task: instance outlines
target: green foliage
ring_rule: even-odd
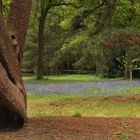
[[[117,4],[117,7],[115,13],[114,20],[114,24],[122,27],[127,26],[130,24],[129,18],[130,18],[132,10],[136,10],[134,9],[133,8],[131,4],[131,1],[125,0],[119,0]]]
[[[44,65],[44,69],[50,73],[53,71],[58,71],[55,73],[61,73],[62,70],[77,70],[80,72],[84,71],[88,71],[94,73],[101,76],[114,77],[123,76],[124,72],[124,66],[122,58],[125,54],[125,52],[122,52],[126,46],[119,41],[114,44],[114,48],[110,50],[107,56],[102,55],[102,51],[106,43],[110,40],[112,40],[112,36],[116,35],[120,33],[124,33],[128,35],[139,35],[140,11],[140,5],[139,1],[134,1],[133,3],[129,0],[118,0],[115,7],[114,11],[113,16],[101,29],[98,34],[94,36],[90,36],[90,33],[94,31],[98,25],[102,24],[102,17],[107,10],[107,4],[98,8],[92,13],[88,13],[88,11],[100,5],[102,1],[94,0],[86,0],[88,1],[80,0],[63,0],[65,1],[56,0],[51,3],[47,0],[41,1],[37,0],[33,2],[33,6],[31,16],[29,29],[27,39],[24,50],[24,58],[23,69],[36,69],[37,64],[38,52],[38,19],[40,16],[40,10],[41,6],[46,7],[52,4],[65,3],[72,3],[71,5],[55,6],[50,7],[47,17],[45,28],[45,40]],[[134,56],[132,60],[136,60],[139,55],[139,49],[133,49],[132,51],[135,56]],[[73,29],[71,25],[76,25],[78,22],[78,26]],[[88,16],[84,17],[84,14],[89,14]]]
[[[4,15],[7,16],[8,14],[8,12],[10,4],[10,0],[2,0],[2,10]]]
[[[73,116],[74,117],[82,117],[81,113],[80,112],[76,112]]]
[[[130,136],[129,135],[128,133],[123,131],[120,131],[116,133],[117,138],[122,139],[126,139]]]
[[[35,69],[36,67],[37,53],[38,47],[37,43],[38,45],[37,38],[37,33],[36,29],[31,29],[33,30],[29,30],[28,33],[28,38],[27,38],[25,46],[23,51],[24,53],[23,70],[24,69]],[[32,22],[31,25],[29,26],[32,26]]]
[[[116,28],[115,29],[113,28],[105,30],[96,38],[95,44],[97,61],[99,59],[101,60],[97,63],[99,63],[99,67],[96,68],[99,69],[100,69],[99,75],[103,76],[104,77],[119,77],[124,75],[125,68],[128,60],[126,60],[126,56],[127,57],[131,59],[131,62],[128,67],[131,68],[132,66],[132,70],[135,69],[139,70],[139,61],[140,53],[139,55],[140,50],[139,45],[140,45],[140,41],[139,43],[132,44],[130,45],[125,42],[127,42],[126,39],[122,39],[126,36],[134,37],[135,39],[135,35],[139,34],[138,31],[138,29],[133,27],[129,27],[129,28],[122,29]]]

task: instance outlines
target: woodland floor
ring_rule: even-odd
[[[30,118],[27,123],[23,129],[16,131],[18,130],[4,131],[0,132],[0,140],[122,140],[120,139],[129,140],[140,140],[140,118],[115,118],[95,117],[91,117],[87,118],[83,117],[79,118],[73,117],[37,117],[35,118]]]
[[[132,117],[134,118],[126,117],[63,117],[65,116],[57,117],[50,117],[44,116],[46,117],[33,117],[28,119],[28,121],[22,129],[18,130],[4,130],[0,132],[0,140],[140,140],[140,118]],[[138,95],[132,95],[125,98],[120,98],[119,96],[113,97],[107,97],[106,100],[118,102],[139,102],[140,96]]]
[[[0,132],[0,140],[140,140],[140,118],[120,117],[67,117],[63,116],[59,117],[50,117],[44,116],[46,117],[32,117],[28,119],[28,121],[22,129],[18,130],[4,130]],[[104,99],[98,102],[102,102],[106,101],[116,103],[129,102],[129,104],[133,103],[139,103],[140,101],[140,95],[129,95],[124,97],[122,96],[110,96],[103,98],[100,99]],[[76,104],[78,104],[84,100],[84,103],[91,102],[95,101],[91,99],[93,98],[80,98]],[[55,104],[50,104],[56,106],[61,105],[60,102],[56,102],[55,100]],[[107,86],[108,88],[108,84],[111,85],[110,83],[98,83],[101,84],[106,84],[102,86]],[[112,83],[112,87],[110,87],[110,88],[115,87],[117,83]],[[140,91],[135,87],[136,88],[131,91],[136,91],[136,93]],[[68,102],[64,102],[62,103],[66,106],[70,102],[66,101]],[[82,87],[80,84],[78,84],[79,88],[78,91]],[[43,86],[40,91],[44,90]],[[111,92],[115,90],[113,89],[115,88],[111,89]],[[127,91],[129,86],[130,85],[127,85]],[[46,92],[46,87],[45,85],[45,91],[43,92]],[[73,103],[77,100],[73,100],[73,102],[71,103]],[[33,86],[33,90],[34,88],[36,86]],[[124,87],[122,90],[124,91]],[[59,93],[58,91],[55,92]],[[66,89],[68,88],[63,88]],[[121,110],[121,105],[120,108]]]

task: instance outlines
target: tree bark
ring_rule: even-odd
[[[49,1],[45,3],[41,1],[41,5],[40,10],[41,8],[39,20],[38,35],[38,55],[37,70],[37,79],[39,80],[43,79],[44,75],[44,49],[45,45],[44,38],[45,38],[44,36],[45,24],[47,15],[51,7],[55,7],[64,5],[68,6],[72,4],[73,3],[64,3],[60,1],[61,2],[56,2],[54,3],[50,0]]]
[[[0,0],[0,12],[2,12],[2,7],[3,3],[2,0]]]
[[[0,12],[0,74],[0,125],[12,125],[18,127],[22,127],[27,118],[26,111],[26,94],[21,76],[21,65],[20,67],[21,62],[22,52],[21,50],[25,40],[29,18],[31,7],[31,0],[12,0],[10,8],[9,17],[7,21],[7,24],[5,23],[4,18],[1,11]]]
[[[44,65],[43,67],[44,61],[44,48],[45,46],[44,37],[45,23],[47,14],[50,8],[51,7],[46,6],[46,9],[42,4],[41,7],[41,14],[39,20],[38,35],[38,47],[39,45],[38,50],[38,55],[37,70],[37,79],[43,79],[44,73]]]
[[[125,72],[124,79],[128,79],[132,80],[133,79],[132,72],[132,67],[131,69],[132,65],[132,61],[130,57],[131,56],[126,56],[126,61],[125,68]]]

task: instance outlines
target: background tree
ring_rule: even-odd
[[[37,71],[37,79],[43,79],[44,73],[44,51],[45,41],[45,37],[44,33],[45,29],[46,18],[50,9],[53,7],[65,5],[69,5],[72,3],[63,3],[63,1],[61,1],[55,0],[57,1],[47,0],[48,1],[44,0],[46,1],[41,1],[39,2],[40,6],[40,14],[39,21],[38,36],[38,56]]]
[[[60,3],[73,3],[68,6],[63,5],[58,7],[55,6],[50,9],[47,15],[47,19],[44,28],[44,48],[43,59],[43,66],[45,74],[84,73],[91,73],[99,75],[97,76],[116,77],[126,75],[126,67],[122,66],[116,59],[122,60],[122,55],[125,55],[125,50],[122,54],[121,51],[125,48],[129,48],[118,39],[114,45],[114,48],[111,49],[109,57],[104,57],[103,52],[104,52],[104,44],[106,44],[112,40],[112,36],[124,34],[127,35],[139,35],[140,9],[140,5],[139,1],[123,0],[112,0],[114,1],[106,0],[96,1],[90,0],[85,1],[79,0],[80,1],[74,0],[65,0]],[[33,69],[35,72],[39,64],[35,63],[38,61],[38,49],[37,45],[38,31],[38,26],[32,26],[34,25],[38,25],[38,20],[32,20],[32,17],[30,23],[31,27],[28,33],[27,42],[24,52],[25,58],[23,67],[26,69]],[[132,52],[138,54],[138,52],[133,49]],[[137,75],[138,77],[138,73],[136,71],[132,73]],[[60,1],[53,1],[53,4],[58,2]],[[111,51],[111,50],[115,49],[116,53]],[[40,11],[38,11],[37,15],[40,15]],[[105,51],[109,52],[106,48]],[[34,60],[30,59],[34,57]],[[108,48],[109,49],[110,44]],[[109,71],[112,70],[112,72]]]

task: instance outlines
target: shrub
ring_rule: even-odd
[[[82,117],[82,114],[80,112],[76,112],[73,116],[74,117]]]

